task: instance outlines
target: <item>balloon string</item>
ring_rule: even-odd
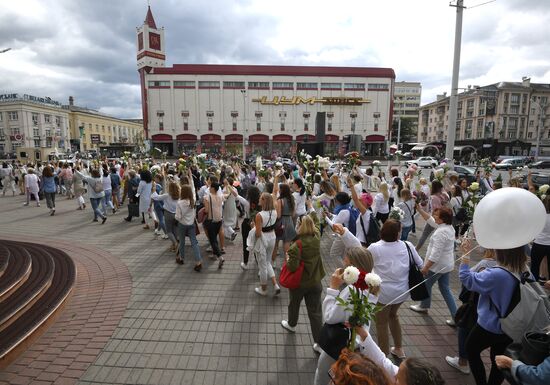
[[[393,304],[400,298],[409,293],[413,290],[426,282],[428,282],[426,281],[432,277],[428,277],[419,283],[403,293],[398,296],[388,303],[383,306],[382,309],[388,306]],[[477,245],[469,251],[460,257],[454,260],[454,264],[455,263],[460,260],[464,257],[467,256],[476,249],[480,247],[480,245]],[[445,266],[438,271],[433,274],[438,274],[445,269],[447,268]]]

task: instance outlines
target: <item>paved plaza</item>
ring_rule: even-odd
[[[78,269],[77,285],[69,302],[53,324],[14,362],[0,373],[0,384],[214,384],[218,385],[245,384],[255,385],[266,384],[311,385],[318,355],[312,349],[312,340],[304,304],[302,308],[296,334],[290,334],[279,325],[287,316],[288,294],[286,289],[277,297],[261,297],[253,292],[258,282],[256,268],[244,272],[240,267],[242,248],[240,235],[233,243],[226,241],[226,263],[221,271],[208,257],[205,234],[200,234],[199,241],[205,262],[202,273],[194,272],[189,248],[186,263],[182,266],[175,264],[173,254],[168,251],[169,241],[155,238],[151,230],[143,230],[140,221],[124,222],[125,209],[109,217],[104,225],[92,222],[92,210],[77,211],[75,202],[59,195],[55,217],[49,216],[44,202],[40,208],[22,206],[23,197],[0,197],[0,238],[48,244],[66,251],[75,261]],[[457,355],[456,330],[444,325],[449,313],[439,292],[436,288],[429,316],[417,314],[408,309],[409,302],[400,309],[406,355],[428,359],[440,369],[448,384],[474,384],[473,379],[457,372],[446,364],[445,355]],[[326,268],[330,273],[340,266],[340,261],[328,257],[332,235],[324,234],[322,250]],[[459,286],[456,273],[452,280],[453,291],[457,296]],[[328,275],[322,284],[328,286]]]

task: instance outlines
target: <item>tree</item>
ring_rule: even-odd
[[[401,122],[400,143],[416,142],[417,134],[417,129],[415,120],[411,118],[405,118],[401,117]],[[398,120],[394,120],[392,127],[392,143],[397,143],[398,131]]]

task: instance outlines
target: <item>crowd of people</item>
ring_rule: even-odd
[[[129,222],[138,217],[145,230],[153,230],[156,236],[169,240],[176,263],[183,264],[189,258],[185,243],[189,236],[195,271],[201,273],[203,256],[196,237],[203,230],[209,242],[208,252],[220,270],[224,265],[225,245],[241,234],[243,243],[241,268],[245,271],[258,267],[258,284],[254,290],[259,296],[280,295],[281,291],[276,271],[283,263],[291,273],[303,268],[299,287],[289,290],[288,317],[280,323],[290,333],[297,331],[301,301],[305,302],[314,343],[313,348],[319,355],[314,383],[318,385],[333,384],[443,384],[444,380],[435,365],[407,356],[404,346],[400,318],[403,303],[410,299],[408,273],[412,263],[424,274],[428,297],[409,309],[422,314],[429,314],[435,282],[448,308],[447,326],[454,327],[458,295],[450,287],[461,237],[471,237],[467,204],[473,194],[484,195],[499,187],[492,179],[490,171],[482,172],[475,187],[451,171],[438,175],[431,181],[415,170],[391,167],[385,172],[376,167],[362,169],[357,166],[328,175],[327,171],[298,164],[288,165],[276,164],[269,169],[228,161],[203,169],[196,165],[130,160],[112,162],[78,161],[74,164],[51,162],[27,165],[3,163],[0,171],[3,195],[10,191],[26,196],[25,207],[44,198],[50,215],[55,215],[56,196],[74,200],[76,210],[86,210],[87,198],[92,209],[92,220],[103,224],[128,202],[125,220]],[[502,331],[498,314],[505,313],[511,300],[513,283],[505,270],[493,268],[499,265],[517,274],[530,269],[536,280],[548,279],[548,269],[539,269],[550,248],[550,197],[543,196],[548,218],[542,233],[535,238],[531,251],[527,246],[511,250],[485,250],[483,260],[470,269],[467,256],[463,260],[458,273],[464,289],[477,293],[477,322],[469,328],[457,326],[458,356],[445,358],[448,364],[465,374],[472,373],[477,384],[501,384],[504,378],[495,358],[512,342]],[[341,324],[345,329],[351,315],[336,300],[350,295],[342,276],[345,266],[353,266],[365,273],[376,272],[383,280],[374,300],[382,308],[375,316],[376,341],[371,337],[369,323],[356,328],[358,349],[350,352],[342,343]],[[324,234],[332,239],[329,256],[341,261],[341,267],[330,274],[329,287],[323,288],[322,280],[327,274],[321,253],[321,238]],[[491,348],[491,368],[488,379],[480,353]],[[415,223],[422,218],[425,223],[423,230],[417,232]],[[509,185],[521,187],[513,176]],[[414,245],[408,238],[416,233]],[[421,250],[428,241],[427,251]]]

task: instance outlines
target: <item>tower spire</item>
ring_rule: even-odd
[[[148,5],[148,9],[146,17],[144,23],[148,25],[150,28],[157,29],[155,21],[151,10],[150,5]]]

